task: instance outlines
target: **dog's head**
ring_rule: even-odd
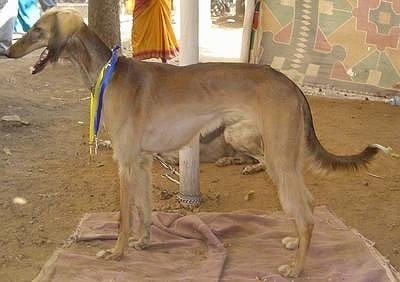
[[[32,74],[42,71],[49,62],[52,63],[57,61],[60,57],[68,42],[85,24],[82,18],[76,10],[70,9],[66,9],[52,8],[44,13],[41,17],[26,34],[8,49],[7,56],[11,58],[19,58],[28,54],[35,50],[45,47],[38,60],[31,69]]]

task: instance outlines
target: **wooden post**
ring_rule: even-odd
[[[180,187],[180,192],[178,195],[178,200],[184,207],[194,207],[200,205],[201,201],[199,174],[199,136],[197,135],[183,148],[179,152]],[[180,0],[180,65],[186,65],[198,63],[199,57],[199,0]]]

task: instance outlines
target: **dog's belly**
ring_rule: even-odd
[[[153,152],[167,152],[179,149],[185,145],[206,125],[217,117],[213,114],[206,115],[199,115],[192,117],[176,115],[172,117],[161,120],[153,121],[150,122],[144,132],[142,139],[142,149]]]

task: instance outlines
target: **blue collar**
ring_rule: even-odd
[[[89,140],[90,152],[92,154],[92,150],[94,145],[94,152],[97,153],[97,138],[100,126],[101,116],[103,104],[103,100],[104,92],[107,87],[112,76],[115,70],[118,59],[118,51],[121,46],[115,45],[112,50],[112,54],[110,60],[104,65],[99,74],[94,88],[91,93],[90,110]]]

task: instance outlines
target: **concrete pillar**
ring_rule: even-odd
[[[243,25],[242,41],[241,50],[240,61],[246,63],[248,63],[250,58],[250,43],[252,30],[252,26],[255,8],[256,1],[254,0],[246,0],[245,3],[245,13]]]
[[[201,201],[199,174],[199,136],[197,135],[192,139],[190,143],[180,150],[179,155],[180,185],[180,192],[178,195],[178,200],[184,207],[194,207],[200,205]],[[181,0],[180,3],[180,65],[186,65],[198,63],[199,59],[199,0]]]

